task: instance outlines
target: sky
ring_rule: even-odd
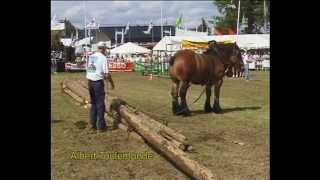
[[[57,19],[64,19],[65,17],[70,20],[72,24],[79,28],[83,28],[85,11],[86,13],[87,22],[92,20],[93,16],[100,25],[120,25],[125,26],[128,22],[132,25],[147,25],[151,20],[154,25],[160,25],[161,21],[161,7],[162,5],[163,18],[163,22],[167,21],[170,24],[174,24],[180,13],[183,13],[183,19],[187,28],[194,28],[201,24],[201,18],[210,16],[219,15],[218,9],[214,6],[212,1],[84,1],[51,1],[51,17],[56,14]]]

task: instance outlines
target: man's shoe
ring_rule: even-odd
[[[97,128],[91,127],[87,129],[87,130],[89,134],[93,134],[97,132]]]
[[[107,128],[102,128],[104,129],[99,129],[98,131],[99,133],[103,133],[107,131]]]

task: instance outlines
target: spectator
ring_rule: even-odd
[[[249,54],[246,52],[244,52],[243,58],[244,68],[245,71],[244,72],[245,78],[248,82],[250,79],[250,74],[249,65],[250,61],[249,58]]]

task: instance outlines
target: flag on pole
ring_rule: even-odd
[[[76,40],[78,40],[78,29],[76,27]]]
[[[124,30],[122,28],[121,35],[121,44],[125,43],[124,42]]]
[[[95,18],[93,18],[91,22],[88,24],[86,26],[87,29],[99,29],[99,24],[97,24]]]
[[[52,18],[52,22],[56,22],[56,14],[54,14],[54,16]]]
[[[127,33],[129,30],[129,25],[130,27],[129,21],[126,26],[124,34],[128,34]]]
[[[180,15],[176,20],[176,27],[180,28],[179,27],[181,26],[182,22],[182,14],[180,14]]]
[[[150,34],[151,30],[153,26],[152,21],[149,23],[148,30],[147,31],[143,31],[144,34]]]

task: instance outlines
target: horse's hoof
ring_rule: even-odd
[[[184,115],[186,113],[183,111],[179,111],[174,114],[178,116],[180,115]]]
[[[220,108],[215,108],[214,107],[213,112],[218,114],[222,113],[222,109]]]
[[[213,108],[209,107],[205,107],[204,110],[206,113],[209,113],[213,111]]]
[[[182,114],[184,117],[191,116],[191,112],[189,111],[187,111]]]
[[[180,109],[180,107],[177,103],[173,102],[172,103],[172,112],[174,115],[178,115],[178,113]]]
[[[189,116],[191,115],[191,111],[187,109],[188,110],[182,110],[184,109],[180,110],[176,113],[176,115]]]

